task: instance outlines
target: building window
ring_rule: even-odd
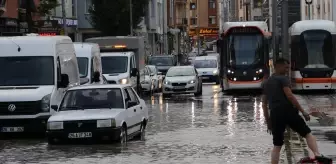
[[[240,17],[239,20],[242,21],[243,21],[243,17]]]
[[[77,11],[76,4],[76,0],[72,0],[72,16],[75,17],[77,16]]]
[[[155,17],[156,13],[155,14],[156,10],[155,9],[156,1],[152,0],[151,3],[151,17]]]
[[[190,3],[190,10],[196,10],[197,8],[196,3]]]
[[[214,9],[216,8],[216,4],[215,0],[209,0],[209,5],[208,3],[209,7],[209,8]]]
[[[208,19],[209,23],[209,24],[213,25],[216,24],[216,16],[209,16],[209,21]]]
[[[190,20],[190,24],[193,25],[197,25],[197,18],[191,18]]]
[[[240,0],[239,3],[239,8],[242,9],[243,4],[242,0]]]
[[[255,16],[253,17],[254,21],[263,21],[263,17],[261,16]]]
[[[5,7],[6,3],[6,0],[0,0],[0,7]]]
[[[262,4],[262,1],[260,0],[253,0],[253,7],[256,8],[260,8]]]
[[[89,12],[91,8],[92,10],[94,7],[92,3],[92,0],[86,0],[85,7],[85,12],[87,13],[91,13]]]

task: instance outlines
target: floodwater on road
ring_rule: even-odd
[[[257,164],[270,163],[270,151],[272,147],[272,140],[270,135],[266,133],[266,128],[261,106],[260,98],[253,96],[224,96],[219,91],[219,87],[215,85],[205,84],[203,87],[203,96],[199,97],[195,97],[191,95],[184,95],[174,96],[168,99],[164,99],[159,93],[145,99],[149,108],[150,120],[148,126],[146,135],[146,141],[130,141],[127,145],[123,147],[117,144],[91,145],[66,145],[48,146],[45,140],[0,140],[0,164],[7,163],[36,163],[91,164],[95,163],[134,164],[181,164],[221,164],[225,163],[238,164]]]

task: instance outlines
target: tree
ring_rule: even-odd
[[[28,33],[32,33],[33,31],[33,22],[32,13],[37,13],[41,16],[50,15],[50,11],[58,6],[59,6],[58,0],[41,0],[39,6],[36,7],[34,0],[20,0],[19,3],[19,7],[25,10],[21,10],[20,13],[25,14],[25,19],[28,25]]]
[[[124,36],[130,34],[130,0],[92,0],[92,6],[89,11],[90,15],[90,23],[96,30],[100,31],[102,35],[109,36]],[[133,29],[139,28],[139,24],[144,16],[145,16],[147,7],[149,0],[132,0],[133,5],[132,9],[133,21]]]

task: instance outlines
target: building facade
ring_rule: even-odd
[[[189,22],[188,23],[188,34],[192,42],[192,45],[196,47],[199,39],[199,42],[201,47],[206,48],[206,42],[211,42],[218,39],[219,33],[219,27],[220,17],[218,14],[219,7],[219,3],[218,0],[190,0],[187,4],[187,14]]]
[[[263,20],[262,13],[262,7],[263,1],[261,0],[238,0],[238,11],[239,21],[261,21]]]
[[[77,36],[78,32],[78,28],[77,11],[77,1],[79,0],[65,0],[65,12],[66,20],[65,22],[67,26],[66,29],[65,29],[68,35],[73,41],[77,41],[78,40]],[[52,10],[51,15],[49,18],[45,18],[45,19],[54,20],[58,22],[58,26],[61,27],[63,27],[62,10],[62,5],[60,5],[58,6]],[[61,0],[58,0],[59,4],[63,3],[61,1]],[[62,30],[61,34],[64,34],[64,31]],[[78,1],[82,1],[84,0],[80,0]]]
[[[25,16],[25,9],[27,1],[21,0],[0,0],[0,36],[9,36],[22,35],[28,31],[28,26],[27,22],[23,16],[24,14]],[[30,6],[32,10],[36,10],[40,2],[40,0],[29,0]],[[35,20],[39,19],[39,15],[35,13],[32,13],[32,19]]]
[[[334,18],[333,15],[336,14],[336,10],[334,13],[332,9],[336,9],[332,6],[336,5],[335,1],[333,0],[324,0],[312,1],[312,3],[311,5],[307,5],[305,2],[305,0],[301,0],[301,6],[300,4],[301,10],[301,20],[317,19],[330,20],[334,20],[335,16]]]

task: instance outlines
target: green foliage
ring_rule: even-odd
[[[91,9],[89,10],[90,14],[90,22],[95,29],[99,31],[104,35],[109,36],[122,36],[130,34],[130,0],[92,0],[93,5]],[[132,0],[133,8],[132,6],[133,25],[133,29],[139,28],[138,25],[142,20],[142,19],[146,14],[148,3],[149,0]]]
[[[37,8],[39,14],[42,15],[50,15],[51,10],[59,6],[60,5],[58,1],[59,0],[41,0],[39,6]]]

